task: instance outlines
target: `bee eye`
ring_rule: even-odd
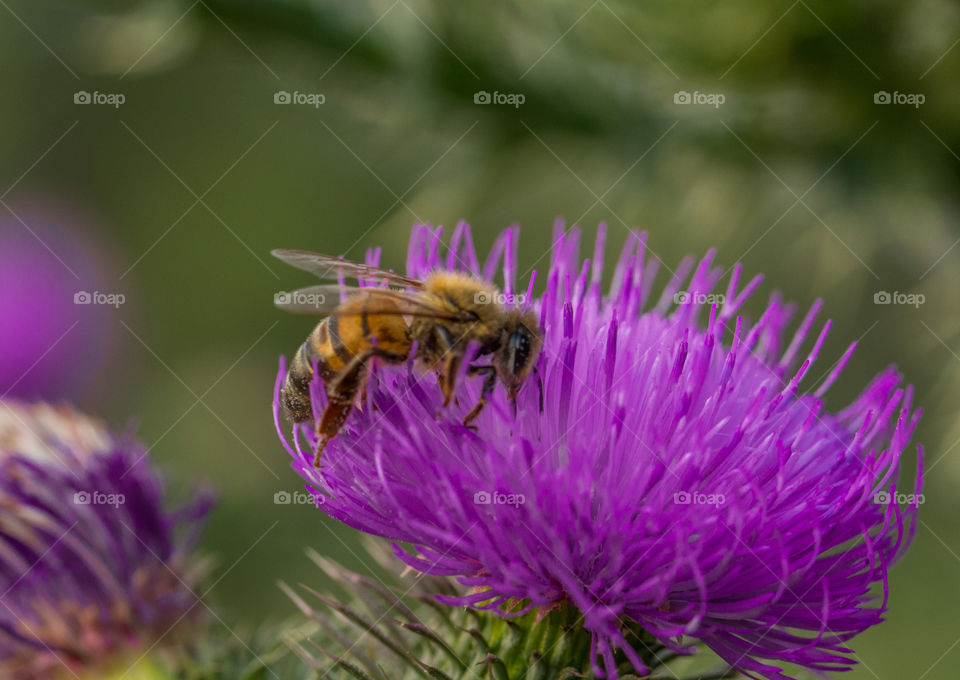
[[[531,347],[530,341],[527,332],[523,329],[517,329],[509,337],[506,348],[507,360],[507,364],[511,372],[515,373],[518,367],[524,366],[529,358]]]

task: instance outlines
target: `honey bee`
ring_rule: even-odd
[[[281,394],[281,402],[290,420],[297,424],[314,418],[309,392],[315,364],[329,400],[317,427],[318,444],[314,463],[319,467],[323,448],[340,431],[365,385],[373,357],[387,364],[399,364],[407,360],[416,341],[415,361],[426,369],[436,371],[445,407],[452,400],[458,375],[470,342],[479,345],[466,370],[466,376],[484,376],[480,397],[462,421],[467,427],[480,415],[499,378],[515,408],[518,391],[535,367],[543,344],[543,336],[534,312],[503,306],[496,286],[463,272],[435,271],[422,281],[370,266],[316,253],[297,250],[273,250],[272,255],[293,266],[326,278],[357,278],[387,286],[316,285],[277,297],[276,306],[292,312],[325,315],[296,353],[290,365]],[[488,363],[477,360],[489,356]]]

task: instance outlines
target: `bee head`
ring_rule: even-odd
[[[511,310],[508,313],[502,336],[503,340],[494,355],[493,362],[499,378],[506,388],[511,399],[515,398],[518,390],[536,363],[542,346],[542,334],[535,315],[532,311]]]

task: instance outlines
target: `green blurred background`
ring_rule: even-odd
[[[861,347],[827,402],[841,408],[885,365],[896,362],[914,386],[925,412],[917,439],[927,445],[929,476],[915,547],[893,572],[888,622],[854,641],[861,664],[849,678],[954,678],[960,658],[960,533],[957,526],[960,424],[955,417],[960,384],[960,324],[955,293],[960,277],[960,156],[960,5],[942,0],[854,2],[733,0],[714,3],[608,0],[576,2],[280,1],[89,2],[2,0],[0,17],[0,185],[4,229],[52,221],[97,252],[97,290],[124,293],[127,303],[107,315],[108,355],[76,402],[120,427],[132,419],[180,495],[199,479],[222,497],[203,546],[218,559],[210,598],[225,623],[287,616],[292,610],[275,581],[321,583],[302,549],[309,545],[363,571],[358,537],[307,506],[274,504],[274,493],[300,488],[272,428],[270,405],[278,355],[294,351],[310,329],[310,320],[281,314],[272,308],[272,294],[310,281],[269,258],[269,249],[293,246],[362,259],[365,248],[382,245],[385,265],[402,268],[409,227],[415,219],[449,226],[468,220],[483,251],[500,228],[519,222],[523,268],[543,262],[555,216],[583,225],[589,240],[600,220],[609,224],[608,259],[632,226],[650,231],[650,246],[672,267],[684,254],[719,247],[718,261],[768,275],[750,310],[756,312],[774,287],[804,307],[820,296],[835,326],[821,358],[821,373],[858,337]],[[879,291],[923,294],[921,306],[874,304]],[[123,105],[75,104],[76,92],[124,95]],[[474,103],[477,92],[523,95],[522,105]],[[320,105],[274,103],[277,92],[324,95]],[[722,95],[722,105],[683,103],[685,94]],[[883,94],[923,95],[923,104],[883,103]]]

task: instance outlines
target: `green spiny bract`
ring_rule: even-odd
[[[436,595],[455,596],[463,594],[449,580],[425,575],[404,587],[388,586],[376,578],[357,574],[311,551],[310,556],[346,593],[346,604],[305,585],[296,591],[282,583],[281,587],[313,624],[286,635],[289,645],[320,678],[332,680],[567,680],[596,677],[590,666],[591,635],[583,628],[581,614],[565,602],[547,610],[537,608],[513,619],[488,611],[447,605],[437,601]],[[677,678],[663,665],[679,656],[634,624],[624,631],[653,673],[645,678]],[[621,680],[640,680],[625,657],[617,656]],[[695,676],[703,680],[736,677],[728,668]]]

